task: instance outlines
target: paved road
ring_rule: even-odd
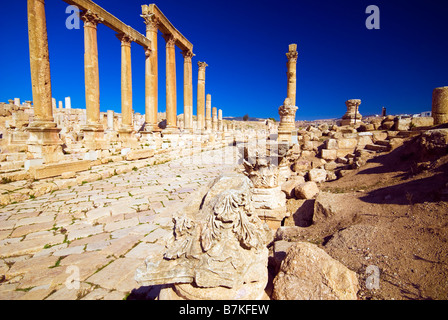
[[[74,186],[69,189],[60,190],[17,203],[8,205],[0,209],[0,299],[63,299],[67,300],[86,299],[122,300],[133,290],[139,287],[134,278],[136,268],[142,264],[150,252],[164,250],[163,238],[171,233],[171,216],[176,207],[201,186],[208,183],[223,172],[234,170],[236,164],[232,161],[222,161],[222,154],[215,150],[157,165],[147,166],[105,179]]]

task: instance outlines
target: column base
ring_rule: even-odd
[[[292,137],[292,132],[290,131],[278,131],[277,141],[280,142],[284,142],[291,143]]]
[[[134,134],[134,131],[130,128],[122,127],[118,132],[119,136],[119,140],[124,148],[137,148],[138,146],[138,141]]]
[[[141,131],[141,142],[145,144],[149,144],[148,148],[156,150],[161,148],[162,144],[162,141],[161,132],[153,132]]]
[[[81,128],[84,136],[83,139],[83,145],[89,150],[104,150],[109,149],[109,144],[105,138],[105,134],[103,126],[98,124],[93,125],[87,125]]]
[[[57,127],[56,123],[52,122],[43,122],[37,121],[30,124],[30,126],[25,130],[30,133],[27,143],[28,147],[28,151],[32,156],[34,158],[39,158],[43,159],[45,163],[52,163],[60,161],[64,159],[64,156],[62,148],[63,143],[59,136],[61,129]]]

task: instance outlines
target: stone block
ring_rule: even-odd
[[[84,155],[84,159],[83,157],[84,160],[96,161],[98,158],[98,152],[93,150],[92,150],[88,152],[87,151]]]
[[[341,149],[352,149],[356,148],[356,147],[358,143],[357,139],[351,138],[343,138],[338,140],[338,148]]]
[[[316,183],[312,181],[310,181],[299,185],[294,189],[294,193],[296,198],[299,199],[310,199],[314,197],[315,195],[319,193],[319,189]]]
[[[133,150],[126,154],[126,160],[129,161],[143,159],[149,158],[154,156],[155,152],[153,149],[144,149],[140,150]]]
[[[395,123],[395,130],[400,131],[407,131],[410,129],[411,119],[409,118],[403,118],[401,119],[397,119]]]
[[[329,139],[325,141],[324,145],[326,149],[338,149],[338,143],[336,139]]]
[[[411,126],[416,127],[422,127],[433,126],[434,124],[434,118],[432,117],[415,117],[411,119]]]
[[[289,198],[294,197],[294,188],[300,184],[305,183],[305,179],[301,176],[296,176],[294,177],[282,184],[281,189],[286,195]]]
[[[326,178],[327,174],[325,169],[321,169],[315,168],[309,171],[309,180],[312,181],[319,183],[327,181],[326,180]]]
[[[321,151],[321,155],[322,159],[329,160],[335,160],[337,157],[337,150],[335,149],[322,149]]]
[[[81,160],[83,161],[78,161],[64,162],[52,164],[46,164],[41,166],[31,167],[29,171],[31,175],[34,179],[42,179],[59,176],[65,172],[78,172],[85,171],[91,168],[91,161],[87,160]]]

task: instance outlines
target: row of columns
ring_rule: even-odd
[[[46,133],[39,136],[35,141],[44,139],[49,144],[53,143],[60,144],[57,127],[53,117],[49,53],[44,0],[28,0],[28,18],[31,72],[35,115],[34,120],[28,131],[37,133],[45,129]],[[81,13],[80,17],[84,23],[84,44],[86,116],[86,125],[82,128],[85,136],[93,141],[102,140],[104,128],[100,120],[100,95],[97,32],[97,26],[105,20],[89,10]],[[160,21],[154,16],[143,12],[142,16],[146,25],[146,37],[151,41],[151,48],[145,48],[146,61],[145,68],[145,132],[152,132],[159,131],[157,119],[158,105],[158,62],[157,35]],[[120,135],[130,134],[133,130],[131,44],[135,39],[126,34],[122,33],[116,35],[121,43],[121,91],[122,125],[119,131]],[[175,54],[176,38],[170,34],[163,34],[166,44],[166,101],[167,131],[177,131],[176,67]],[[198,62],[198,85],[197,108],[198,130],[212,129],[211,104],[211,96],[207,95],[207,111],[205,100],[205,69],[208,65],[204,62]],[[182,54],[184,58],[184,121],[186,130],[193,131],[193,96],[192,73],[192,58],[194,54],[189,50],[183,50]]]

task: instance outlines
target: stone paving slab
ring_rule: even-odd
[[[68,188],[47,193],[56,184],[52,181],[38,181],[42,188],[36,194],[36,187],[25,189],[29,184],[20,181],[10,185],[2,185],[1,189],[13,193],[17,190],[34,190],[33,196],[19,202],[0,207],[0,299],[49,300],[101,299],[108,300],[120,300],[139,287],[134,278],[136,268],[144,263],[147,256],[161,256],[173,226],[172,214],[180,209],[190,195],[225,171],[233,171],[236,164],[218,165],[213,160],[219,151],[215,150],[209,157],[209,150],[200,154],[154,165],[154,159],[138,160],[138,165],[119,163],[106,164],[95,171],[112,170],[112,174],[101,179],[72,185]],[[115,175],[118,171],[123,173]]]

